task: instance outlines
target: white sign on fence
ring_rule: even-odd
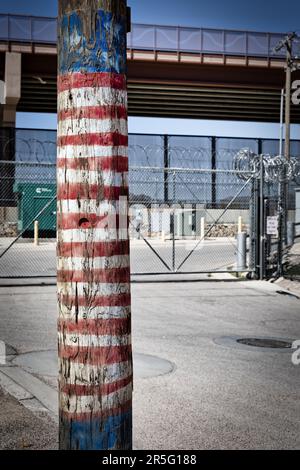
[[[278,216],[268,216],[267,219],[267,235],[273,235],[277,237],[278,237]]]

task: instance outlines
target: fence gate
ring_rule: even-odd
[[[250,257],[246,256],[244,266],[238,266],[238,254],[237,235],[238,231],[249,231],[251,197],[254,175],[250,172],[243,172],[243,180],[239,171],[233,170],[225,170],[170,168],[163,171],[157,168],[132,168],[130,172],[130,189],[131,252],[133,273],[144,274],[232,272],[253,270],[249,263]]]

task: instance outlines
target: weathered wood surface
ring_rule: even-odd
[[[57,177],[58,215],[57,253],[59,318],[58,325],[59,363],[60,449],[130,449],[132,445],[132,364],[131,341],[130,274],[127,207],[128,201],[128,150],[126,71],[126,1],[59,0],[58,135]]]

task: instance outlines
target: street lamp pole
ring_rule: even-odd
[[[127,9],[126,0],[59,0],[58,39],[58,132],[57,183],[58,215],[57,251],[59,379],[59,445],[62,450],[106,450],[111,449],[130,450],[132,446],[132,373],[130,275],[128,224],[128,146],[127,113],[126,56]]]

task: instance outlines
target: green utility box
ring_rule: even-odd
[[[34,223],[37,219],[39,223],[39,238],[56,238],[56,199],[53,199],[56,194],[56,184],[23,183],[15,183],[14,190],[18,197],[18,227],[19,233],[24,230],[25,230],[23,237],[28,238],[33,237],[34,231]],[[38,214],[48,205],[49,205],[42,213],[39,217]],[[30,224],[29,228],[25,228]]]

